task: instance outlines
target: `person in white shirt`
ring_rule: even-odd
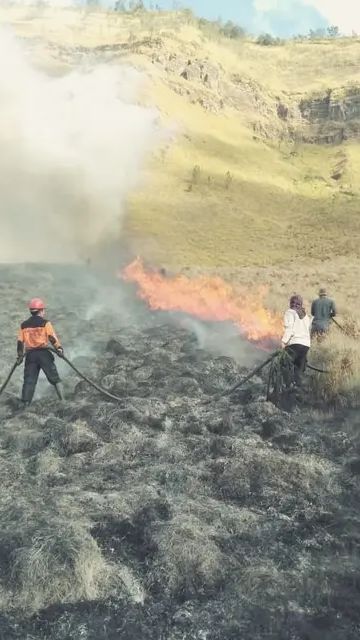
[[[282,339],[282,346],[287,352],[294,364],[294,381],[297,386],[301,386],[302,376],[305,370],[307,361],[307,356],[311,342],[310,332],[311,328],[311,320],[305,311],[302,297],[299,295],[293,295],[290,299],[290,308],[285,312],[284,319],[284,333]]]

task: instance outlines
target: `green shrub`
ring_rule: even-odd
[[[268,33],[264,33],[266,34],[262,34],[257,38],[256,42],[258,45],[265,46],[278,46],[284,44],[283,40],[277,37],[275,37]]]

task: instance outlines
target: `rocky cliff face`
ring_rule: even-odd
[[[321,95],[317,95],[302,99],[299,105],[300,112],[304,123],[307,128],[304,137],[306,141],[321,143],[339,143],[350,138],[355,138],[360,137],[360,86],[348,86],[343,88],[332,90],[330,89]]]
[[[45,48],[53,62],[65,65],[64,69],[96,62],[131,62],[142,68],[141,58],[145,63],[144,68],[149,72],[149,61],[154,70],[173,91],[187,99],[192,104],[199,104],[204,110],[220,113],[227,109],[239,112],[252,130],[255,138],[274,140],[294,139],[317,144],[338,144],[350,138],[360,138],[360,84],[327,90],[321,93],[297,95],[282,92],[275,96],[267,88],[250,77],[239,73],[227,73],[222,65],[206,56],[201,57],[194,43],[190,43],[182,50],[176,50],[171,39],[164,37],[148,37],[94,47],[76,46],[64,46],[49,42],[45,43]],[[44,42],[40,39],[25,42],[35,58],[38,50],[44,50]]]
[[[164,69],[167,76],[172,75],[171,86],[178,93],[187,95],[191,103],[198,103],[207,110],[218,112],[226,107],[251,114],[250,124],[256,136],[264,138],[299,138],[306,142],[321,144],[338,144],[350,138],[360,138],[360,86],[353,85],[342,88],[328,90],[322,94],[299,97],[291,96],[281,97],[272,95],[263,87],[251,79],[237,74],[227,75],[222,68],[206,59],[188,58],[183,54],[158,53],[151,61]]]

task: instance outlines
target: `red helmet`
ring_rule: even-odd
[[[33,298],[29,303],[28,307],[30,310],[31,311],[40,311],[45,309],[45,305],[43,301],[39,298]]]

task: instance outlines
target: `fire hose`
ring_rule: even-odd
[[[236,390],[245,384],[257,374],[261,372],[281,351],[278,350],[272,354],[266,361],[256,367],[250,374],[230,388],[208,400],[207,400],[202,404],[209,404],[214,401],[218,400],[223,397],[230,395]]]
[[[239,388],[248,382],[256,375],[259,373],[269,364],[277,357],[281,354],[286,353],[282,350],[277,350],[268,357],[263,363],[259,365],[249,374],[244,378],[237,383],[232,387],[219,394],[208,400],[203,403],[205,405],[209,404],[222,398],[230,395]],[[320,373],[326,374],[328,371],[315,367],[307,363],[306,365],[308,369]]]
[[[356,338],[357,337],[353,334],[339,323],[333,316],[331,319],[332,321],[340,330],[345,335],[352,338]]]
[[[249,374],[230,388],[218,395],[204,402],[203,404],[209,404],[213,401],[218,400],[223,397],[228,396],[252,379],[255,375],[259,373],[278,356],[284,352],[281,350],[277,350],[264,362],[259,365]],[[123,402],[123,399],[109,392],[82,373],[64,354],[60,354],[54,349],[50,348],[49,351],[57,355],[60,359],[64,360],[73,371],[84,381],[100,393],[112,400],[119,402]],[[0,395],[4,392],[12,377],[16,369],[20,363],[16,360],[0,389]],[[308,364],[307,363],[307,368],[320,373],[329,373],[326,371]]]
[[[121,398],[109,392],[105,389],[90,379],[84,374],[78,370],[72,362],[65,356],[58,353],[55,349],[49,348],[48,350],[53,353],[66,362],[75,373],[88,384],[105,396],[112,400],[119,402],[123,402],[123,398]],[[16,360],[3,384],[0,389],[0,395],[4,392],[12,377],[16,369],[20,364],[17,360]]]
[[[4,392],[12,377],[16,369],[19,365],[18,361],[16,360],[9,373],[7,377],[2,385],[0,389],[0,395]]]
[[[323,373],[324,374],[329,373],[329,371],[315,367],[314,366],[307,363],[307,368],[311,370],[319,373]]]
[[[77,369],[77,367],[63,354],[60,355],[55,349],[50,348],[49,351],[56,354],[59,358],[65,361],[68,365],[80,378],[99,392],[110,399],[114,400],[118,402],[123,402],[123,398],[121,398],[109,392],[105,389],[87,377],[87,376]]]

